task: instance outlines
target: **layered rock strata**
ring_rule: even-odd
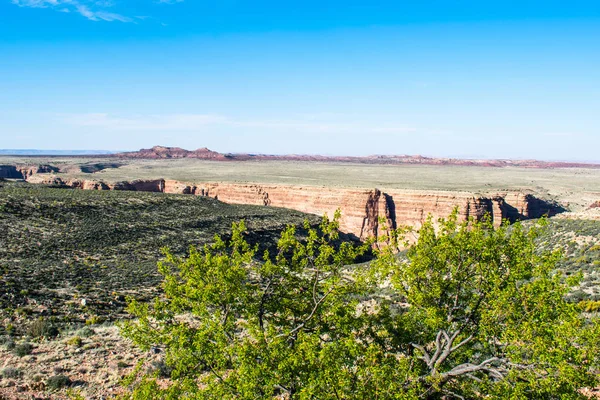
[[[88,180],[66,179],[50,175],[34,175],[29,177],[28,182],[51,184],[89,190],[125,190],[193,195],[210,197],[232,204],[250,204],[288,208],[308,213],[333,216],[336,210],[340,209],[342,216],[340,223],[341,230],[352,234],[361,239],[380,236],[386,228],[395,228],[399,226],[410,226],[418,229],[430,214],[434,219],[447,216],[458,206],[459,218],[463,220],[472,217],[479,220],[488,214],[496,227],[505,219],[512,221],[556,214],[560,209],[529,194],[520,192],[496,193],[492,195],[482,195],[464,192],[431,191],[423,192],[402,190],[382,191],[378,189],[367,190],[363,189],[293,186],[270,185],[243,183],[188,183],[171,180],[140,180],[112,183]]]

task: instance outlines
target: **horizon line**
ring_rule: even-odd
[[[0,156],[15,156],[17,157],[36,156],[40,157],[45,156],[91,156],[114,155],[126,153],[134,153],[144,150],[150,150],[156,147],[161,147],[171,149],[180,149],[185,151],[192,152],[202,149],[206,149],[222,155],[231,155],[263,157],[319,157],[333,159],[345,158],[366,159],[377,157],[396,157],[417,158],[417,157],[434,160],[482,161],[500,161],[504,162],[519,161],[569,163],[596,165],[600,165],[600,160],[553,159],[546,159],[513,157],[494,158],[483,156],[443,156],[416,154],[380,153],[381,154],[358,155],[335,155],[319,153],[270,153],[248,152],[223,152],[215,151],[206,147],[201,147],[191,150],[176,146],[169,146],[158,145],[148,148],[142,148],[135,150],[114,150],[92,149],[36,149],[32,148],[20,149],[0,149]]]

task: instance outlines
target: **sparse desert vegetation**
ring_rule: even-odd
[[[120,377],[136,365],[138,353],[120,337],[113,323],[125,315],[126,298],[130,296],[139,300],[151,298],[156,292],[160,278],[155,265],[161,257],[161,248],[166,247],[179,254],[185,254],[190,246],[200,246],[211,241],[215,234],[226,235],[234,221],[246,220],[254,243],[260,243],[264,249],[274,245],[280,231],[288,224],[301,225],[309,215],[284,209],[228,205],[212,199],[155,193],[111,192],[92,192],[18,183],[2,182],[0,189],[0,345],[0,395],[16,398],[37,393],[44,398],[59,398],[69,388],[84,392],[86,398],[99,398],[119,386]]]
[[[557,267],[567,275],[582,274],[582,280],[579,285],[570,292],[569,299],[576,302],[586,300],[596,301],[600,300],[600,221],[596,220],[557,218],[550,218],[548,222],[548,226],[538,241],[540,251],[558,249],[563,253]]]
[[[173,370],[162,348],[137,349],[120,335],[114,323],[130,316],[126,313],[127,299],[131,298],[142,304],[159,295],[160,276],[155,263],[163,257],[161,249],[167,247],[176,256],[185,255],[191,246],[197,247],[212,242],[216,233],[228,240],[232,222],[245,219],[249,241],[273,252],[280,232],[287,224],[301,226],[307,216],[313,225],[319,218],[298,212],[270,207],[228,205],[207,197],[125,191],[90,191],[6,181],[0,183],[0,231],[2,239],[0,250],[0,281],[4,289],[1,295],[0,395],[16,399],[26,395],[42,398],[66,398],[80,395],[88,399],[127,392],[121,382],[133,371],[158,377],[162,385],[169,380]],[[547,227],[536,240],[539,252],[561,249],[564,256],[556,265],[556,270],[564,271],[566,277],[582,274],[582,281],[570,288],[566,299],[589,317],[594,317],[600,308],[600,258],[600,221],[582,219],[550,218]],[[381,288],[378,296],[390,296],[390,288]],[[85,173],[94,177],[103,172]]]
[[[57,328],[66,324],[96,324],[120,316],[127,296],[146,298],[159,281],[155,263],[160,257],[161,248],[166,247],[181,255],[191,246],[198,246],[210,241],[215,234],[226,234],[235,220],[246,219],[255,241],[268,246],[287,223],[300,224],[308,215],[288,210],[251,206],[232,206],[210,199],[188,196],[125,192],[93,192],[53,188],[19,183],[3,183],[0,189],[0,283],[3,288],[0,298],[3,319],[2,330],[37,337],[53,337],[57,335]]]

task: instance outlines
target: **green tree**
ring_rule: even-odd
[[[350,266],[357,257],[365,253],[371,244],[357,246],[339,241],[337,220],[324,219],[318,230],[307,227],[309,235],[301,241],[292,226],[282,232],[276,255],[265,253],[259,262],[256,250],[244,240],[245,223],[234,224],[232,238],[227,242],[216,236],[214,244],[199,250],[191,248],[188,258],[176,258],[167,251],[158,269],[164,277],[164,293],[151,304],[131,302],[129,310],[137,318],[124,324],[122,333],[143,348],[162,347],[171,373],[171,384],[160,386],[151,374],[140,377],[133,385],[129,398],[268,399],[274,397],[296,399],[459,399],[464,398],[557,399],[583,397],[579,389],[596,385],[598,323],[584,319],[575,305],[564,301],[572,281],[566,282],[555,270],[558,254],[538,254],[533,241],[539,229],[524,230],[519,224],[494,229],[488,221],[458,223],[456,212],[445,220],[427,220],[419,231],[419,241],[407,249],[406,257],[399,257],[391,246],[382,249],[371,264]],[[404,232],[394,231],[394,239]]]

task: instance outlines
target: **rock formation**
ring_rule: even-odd
[[[600,200],[598,201],[596,201],[591,204],[588,208],[589,209],[591,209],[600,208]]]
[[[167,159],[190,158],[214,160],[225,160],[226,156],[220,153],[212,151],[207,148],[202,148],[192,151],[176,147],[155,146],[150,149],[144,149],[134,152],[119,153],[115,156],[122,158],[158,159]]]
[[[331,217],[339,207],[343,216],[339,224],[342,231],[352,234],[361,239],[380,236],[385,228],[395,228],[401,226],[410,226],[418,229],[429,215],[435,218],[446,217],[458,206],[460,220],[472,217],[479,220],[488,214],[496,227],[505,219],[512,221],[539,217],[545,214],[552,215],[565,210],[560,207],[537,198],[528,193],[518,192],[496,193],[492,195],[483,195],[465,192],[392,190],[384,192],[378,189],[367,190],[361,189],[234,183],[188,183],[171,180],[140,180],[112,183],[91,180],[65,179],[51,175],[34,175],[29,177],[28,182],[51,184],[90,190],[125,190],[193,195],[211,197],[227,203],[261,205],[287,208],[318,215],[326,214]]]
[[[22,165],[0,165],[0,178],[15,179],[24,179],[26,180],[35,174],[46,173],[54,173],[59,171],[58,168],[53,166],[44,164],[40,165]]]
[[[23,176],[21,172],[17,170],[16,166],[12,165],[0,165],[0,178],[5,179],[23,179]]]
[[[383,155],[361,156],[338,156],[304,155],[291,154],[283,155],[255,154],[225,154],[202,148],[192,151],[176,147],[155,146],[150,149],[142,149],[138,151],[114,154],[114,157],[125,159],[169,159],[190,158],[223,161],[273,160],[288,161],[297,161],[344,162],[370,164],[409,164],[442,165],[477,166],[492,167],[515,167],[538,168],[600,168],[600,164],[569,162],[559,162],[532,160],[475,159],[437,158],[418,155]]]

